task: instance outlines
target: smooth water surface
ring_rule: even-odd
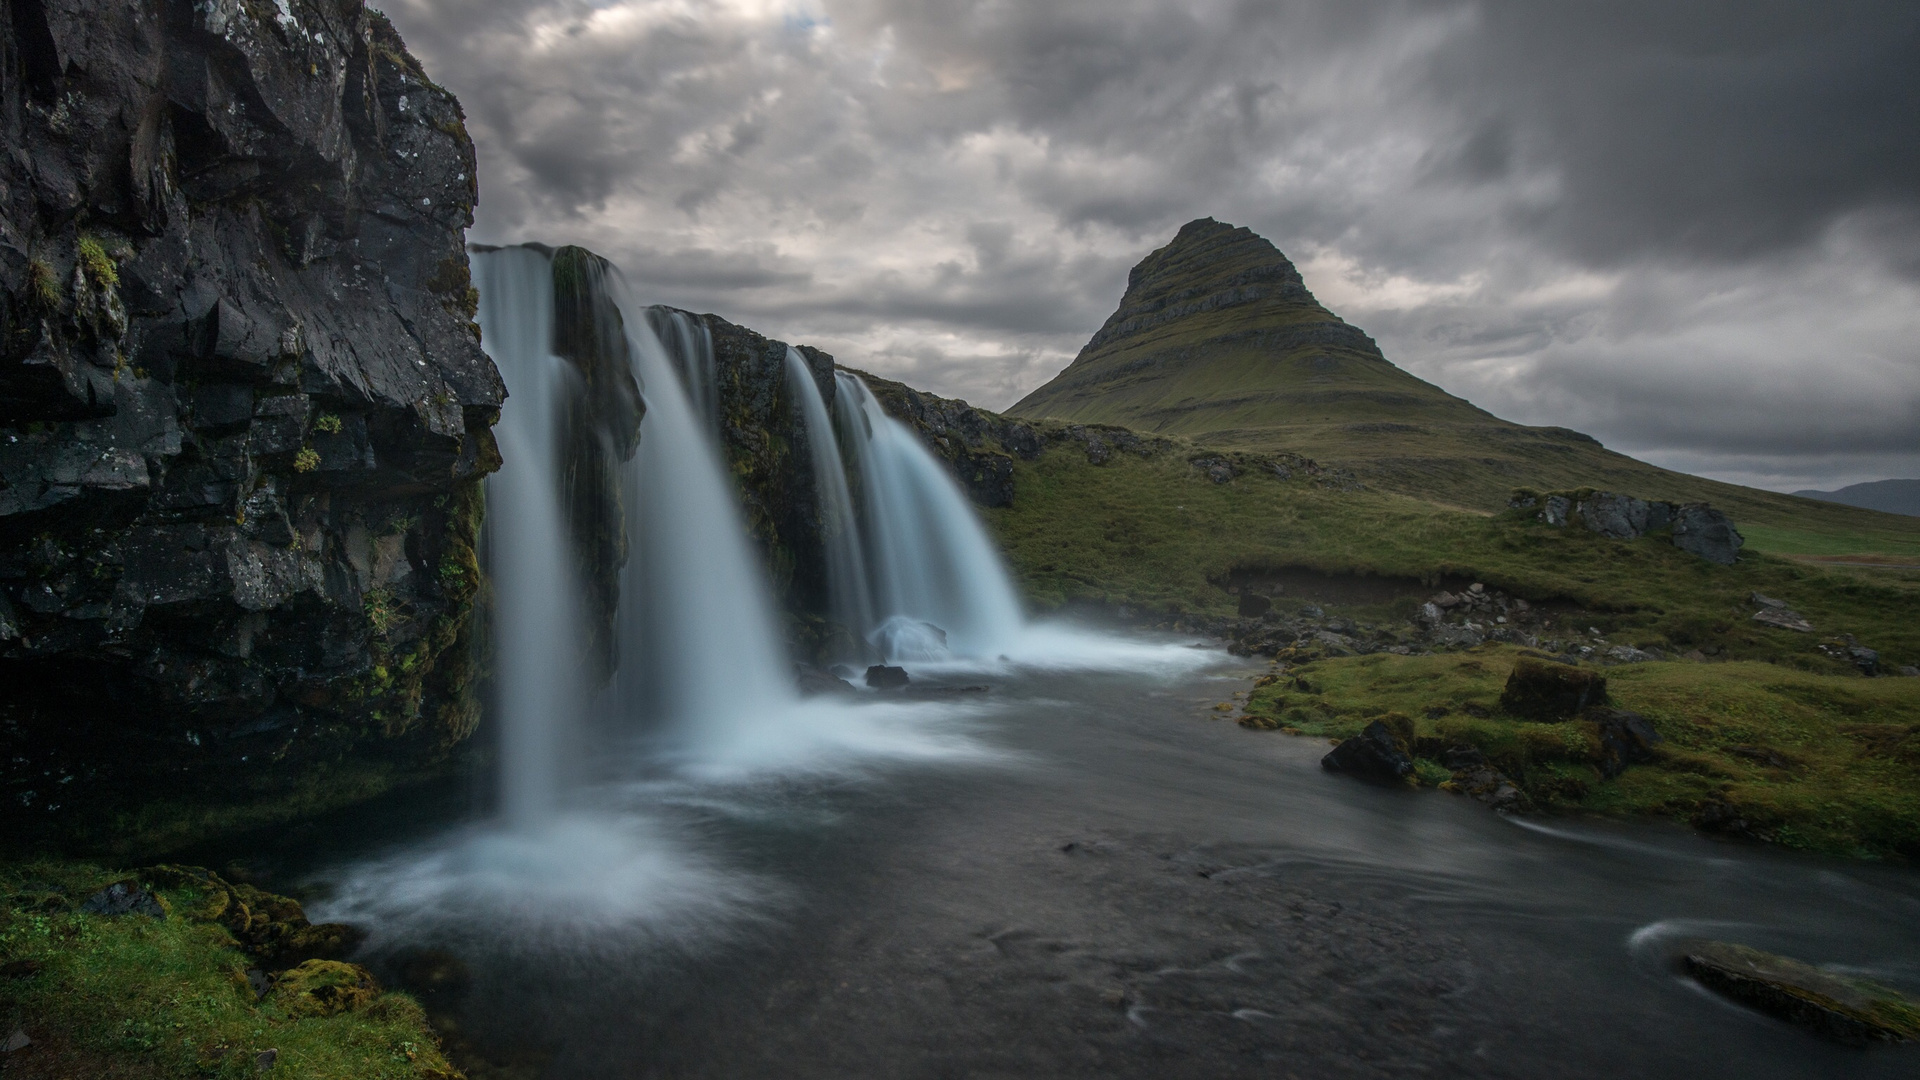
[[[1675,974],[1673,955],[1695,936],[1737,940],[1920,990],[1920,877],[1909,871],[1714,843],[1678,829],[1501,817],[1454,795],[1376,788],[1319,769],[1324,742],[1242,730],[1215,711],[1258,668],[1168,642],[1115,643],[1059,630],[1052,665],[918,672],[912,698],[813,699],[741,744],[701,758],[657,759],[573,802],[586,808],[545,835],[435,833],[356,853],[346,829],[318,859],[316,914],[371,925],[368,961],[397,978],[423,946],[450,950],[469,966],[471,982],[425,995],[503,1074],[598,1077],[1506,1076],[1889,1077],[1920,1073],[1914,1050],[1839,1048],[1720,1000]],[[1075,670],[1106,647],[1123,658],[1102,671]],[[984,692],[937,694],[933,682],[991,687]]]

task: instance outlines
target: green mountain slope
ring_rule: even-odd
[[[1120,425],[1143,431],[1187,436],[1219,448],[1296,452],[1351,469],[1372,487],[1481,511],[1498,509],[1513,487],[1566,488],[1589,486],[1678,501],[1709,501],[1742,523],[1773,530],[1776,545],[1819,553],[1910,549],[1920,534],[1915,520],[1732,485],[1665,470],[1606,449],[1591,437],[1563,428],[1526,426],[1503,420],[1392,365],[1367,335],[1321,306],[1283,253],[1253,232],[1206,218],[1185,224],[1173,240],[1135,266],[1119,307],[1066,370],[1010,408],[1010,415]]]

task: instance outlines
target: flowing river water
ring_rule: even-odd
[[[1117,670],[1007,669],[946,675],[990,690],[891,706],[816,698],[823,716],[880,711],[846,737],[779,768],[671,768],[605,780],[577,836],[560,831],[541,850],[475,855],[471,834],[411,812],[363,815],[280,852],[279,873],[305,877],[319,915],[353,918],[375,931],[366,955],[394,979],[427,947],[460,957],[466,981],[420,986],[480,1053],[474,1075],[577,1077],[1513,1076],[1896,1077],[1920,1072],[1914,1049],[1838,1047],[1708,994],[1677,973],[1673,959],[1691,938],[1736,940],[1920,989],[1920,875],[1707,840],[1680,829],[1499,816],[1462,797],[1373,787],[1319,769],[1324,742],[1242,730],[1213,709],[1258,670],[1219,653],[1136,644]]]

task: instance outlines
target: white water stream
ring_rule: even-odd
[[[645,408],[637,454],[619,468],[629,552],[618,579],[616,667],[609,685],[596,688],[586,655],[585,586],[562,497],[562,412],[574,367],[555,355],[552,259],[534,249],[512,248],[474,254],[483,337],[511,393],[495,430],[506,465],[488,481],[487,565],[492,583],[493,692],[490,718],[499,731],[501,816],[356,864],[334,880],[335,897],[315,910],[372,927],[378,940],[456,942],[483,924],[518,948],[595,947],[596,936],[622,927],[644,938],[711,939],[776,904],[781,887],[738,870],[687,824],[689,807],[758,815],[756,792],[813,779],[841,785],[884,767],[1004,763],[1021,759],[980,740],[978,725],[1000,706],[980,695],[925,699],[874,694],[800,698],[766,579],[718,445],[719,377],[710,332],[697,318],[640,304],[614,272],[597,302],[618,308]],[[828,530],[830,592],[845,624],[867,634],[877,656],[914,665],[914,680],[1025,665],[1181,673],[1214,661],[1213,652],[1028,625],[997,552],[959,486],[911,429],[887,416],[862,382],[838,374],[832,418],[805,363],[789,352],[789,373]]]

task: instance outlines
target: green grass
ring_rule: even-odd
[[[1584,721],[1545,724],[1508,718],[1498,707],[1501,691],[1519,649],[1490,645],[1467,653],[1407,657],[1383,654],[1321,660],[1300,666],[1252,691],[1245,715],[1305,735],[1344,739],[1381,714],[1395,711],[1411,718],[1426,750],[1460,744],[1478,746],[1543,808],[1689,820],[1709,805],[1728,807],[1754,836],[1809,851],[1870,858],[1920,854],[1920,679],[1871,679],[1805,671],[1759,662],[1637,664],[1606,669],[1612,702],[1645,715],[1664,738],[1656,762],[1634,765],[1610,782],[1595,769],[1599,747],[1596,729]]]
[[[1751,550],[1783,555],[1817,555],[1830,556],[1875,554],[1920,558],[1920,531],[1909,537],[1889,532],[1832,533],[1818,529],[1786,527],[1749,523],[1739,526]]]
[[[1656,537],[1618,542],[1578,528],[1555,529],[1519,514],[1475,515],[1392,493],[1336,490],[1252,470],[1219,485],[1186,460],[1192,451],[1176,439],[1145,457],[1118,452],[1105,466],[1091,465],[1077,442],[1054,443],[1034,462],[1016,462],[1014,504],[986,513],[1028,595],[1042,609],[1087,603],[1226,615],[1235,601],[1222,586],[1232,571],[1302,568],[1332,575],[1405,579],[1412,594],[1443,577],[1474,579],[1532,601],[1567,606],[1581,627],[1598,626],[1616,643],[1771,661],[1839,674],[1847,670],[1816,647],[1846,633],[1881,651],[1887,665],[1920,664],[1920,582],[1870,571],[1812,566],[1756,550],[1731,568],[1707,563]],[[1813,622],[1818,634],[1796,634],[1754,624],[1749,594],[1756,591],[1785,600]],[[1350,613],[1354,618],[1402,622],[1414,613],[1417,597]]]
[[[326,1017],[291,1016],[271,995],[257,1003],[244,975],[251,962],[224,927],[187,916],[196,897],[177,891],[162,893],[173,912],[164,920],[136,914],[109,918],[80,912],[77,903],[122,875],[75,863],[37,863],[0,868],[0,1020],[23,1027],[35,1044],[21,1054],[21,1064],[44,1075],[150,1078],[253,1077],[258,1053],[272,1048],[279,1053],[272,1075],[329,1080],[420,1080],[458,1076],[446,1063],[418,1005],[402,994],[383,993],[362,1009]]]

